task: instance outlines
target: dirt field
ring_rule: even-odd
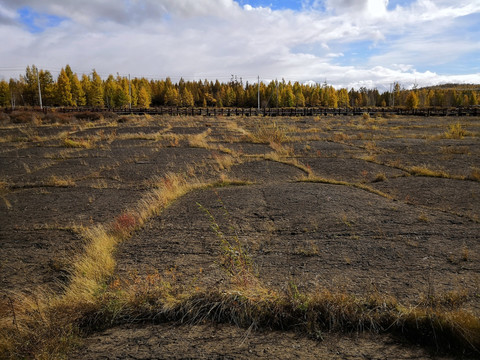
[[[93,122],[70,121],[64,124],[1,124],[0,129],[0,287],[3,300],[19,293],[35,294],[41,286],[60,295],[69,284],[72,263],[85,247],[84,229],[109,224],[134,208],[173,173],[204,183],[223,181],[230,186],[204,186],[183,195],[158,214],[153,215],[115,248],[115,272],[108,282],[166,274],[184,287],[226,289],[230,278],[221,263],[221,237],[238,241],[251,259],[254,272],[263,286],[280,293],[296,288],[300,292],[333,290],[360,297],[373,293],[392,298],[406,306],[414,306],[433,298],[452,303],[479,318],[480,306],[480,118],[371,118],[357,117],[278,118],[130,117]],[[326,332],[317,340],[297,332],[237,327],[231,324],[179,322],[120,324],[85,336],[67,358],[76,359],[296,358],[355,359],[415,359],[452,358],[449,354],[432,347],[422,347],[398,335],[364,332]]]

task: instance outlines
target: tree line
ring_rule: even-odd
[[[16,79],[12,78],[8,81],[0,80],[0,106],[6,107],[25,106],[37,106],[41,103],[45,106],[121,108],[130,106],[146,108],[160,106],[205,107],[258,107],[258,93],[261,107],[404,107],[408,108],[427,107],[453,107],[478,105],[480,101],[480,85],[448,85],[408,90],[401,87],[399,83],[395,83],[391,91],[381,93],[376,89],[336,89],[327,83],[319,84],[301,84],[297,82],[275,81],[255,83],[244,82],[234,76],[226,83],[215,81],[187,81],[180,79],[178,83],[173,83],[169,77],[163,80],[151,80],[143,78],[110,75],[103,80],[94,69],[89,75],[83,74],[79,77],[68,65],[61,69],[56,80],[49,71],[40,69],[33,65],[26,68],[25,74]]]

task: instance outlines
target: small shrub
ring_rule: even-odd
[[[10,118],[12,123],[17,124],[31,124],[36,123],[38,122],[39,114],[35,113],[36,112],[22,111],[15,111],[10,114]]]
[[[136,227],[138,222],[135,216],[129,213],[123,213],[117,217],[114,221],[111,226],[111,230],[114,235],[124,238],[130,235]]]
[[[56,123],[63,124],[68,124],[72,119],[71,115],[66,114],[49,112],[43,118],[43,122],[46,123],[52,124]]]

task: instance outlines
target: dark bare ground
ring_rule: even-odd
[[[403,343],[399,340],[390,336],[382,336],[371,334],[323,334],[323,340],[310,339],[292,332],[266,331],[259,332],[242,329],[230,325],[210,323],[198,325],[177,325],[168,323],[157,325],[129,325],[113,328],[89,338],[89,347],[80,349],[72,355],[72,359],[84,359],[88,358],[103,359],[248,359],[334,359],[350,360],[371,359],[448,359],[448,357],[433,354],[418,346]]]
[[[480,226],[471,220],[432,210],[425,214],[414,206],[387,199],[360,189],[326,184],[298,183],[276,183],[262,185],[199,191],[188,194],[170,207],[160,216],[151,220],[144,230],[135,234],[131,240],[121,245],[117,255],[119,272],[146,274],[152,271],[176,270],[180,279],[190,283],[194,277],[203,285],[212,286],[225,281],[218,266],[220,241],[210,229],[210,220],[198,204],[209,210],[225,233],[229,233],[229,227],[233,224],[239,238],[252,256],[264,283],[276,289],[285,289],[291,281],[305,291],[317,288],[334,288],[339,286],[347,292],[359,295],[374,291],[391,295],[406,303],[413,303],[433,289],[441,293],[467,288],[472,294],[478,293],[480,282],[479,260],[475,254],[480,254],[478,239]],[[475,257],[463,261],[462,250],[465,246]]]
[[[223,287],[229,280],[219,265],[219,240],[211,230],[209,217],[198,204],[209,210],[228,235],[232,224],[239,239],[252,257],[262,283],[281,292],[292,282],[305,291],[327,288],[363,295],[373,292],[397,297],[402,303],[416,303],[424,296],[452,291],[466,294],[464,308],[479,316],[480,230],[480,182],[408,175],[402,168],[420,166],[460,176],[471,176],[480,165],[478,135],[461,139],[444,139],[439,137],[454,120],[394,118],[366,124],[359,118],[285,119],[277,120],[295,128],[296,141],[284,144],[294,150],[293,158],[309,166],[318,176],[376,187],[393,198],[386,198],[353,186],[295,182],[306,173],[291,165],[260,159],[273,150],[267,144],[251,144],[244,133],[235,132],[226,119],[195,120],[167,118],[142,121],[138,127],[133,119],[119,124],[86,129],[77,126],[5,127],[0,130],[6,141],[0,142],[0,180],[7,184],[0,188],[0,263],[2,296],[11,292],[33,291],[40,285],[59,291],[61,284],[68,283],[67,269],[74,255],[81,250],[82,241],[73,226],[107,223],[132,206],[169,172],[189,172],[193,167],[198,175],[210,181],[218,177],[217,150],[188,147],[188,141],[177,142],[149,139],[143,135],[161,132],[186,135],[203,133],[209,127],[211,146],[221,145],[237,152],[242,160],[221,170],[230,177],[253,181],[254,185],[192,192],[173,203],[165,212],[154,218],[117,249],[118,276],[171,271],[185,284]],[[86,337],[83,346],[69,357],[74,359],[93,358],[323,358],[355,359],[374,358],[423,359],[438,358],[423,349],[389,336],[369,334],[349,335],[325,334],[322,342],[286,332],[251,332],[228,325],[129,324]],[[91,148],[66,148],[58,136],[66,131],[72,136],[96,139]],[[460,119],[471,132],[478,131],[478,119]],[[73,180],[70,185],[48,184],[52,176]],[[237,119],[236,124],[249,131],[255,130],[249,119]],[[379,173],[386,175],[383,181],[376,181]]]

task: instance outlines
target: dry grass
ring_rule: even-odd
[[[77,229],[85,240],[84,251],[71,264],[70,282],[61,296],[39,291],[35,296],[12,295],[8,298],[0,299],[0,358],[10,359],[19,358],[54,359],[65,358],[68,351],[76,342],[79,335],[118,324],[137,322],[188,321],[196,324],[206,320],[232,323],[246,328],[294,330],[321,339],[324,331],[364,331],[401,333],[419,343],[436,345],[441,349],[464,351],[477,355],[480,347],[480,319],[459,308],[468,295],[460,292],[453,292],[434,297],[412,306],[404,306],[395,299],[374,293],[359,296],[319,289],[303,293],[291,282],[284,291],[269,288],[258,279],[252,260],[236,236],[230,236],[220,228],[214,217],[209,217],[212,227],[220,241],[220,262],[230,279],[230,283],[217,288],[204,289],[178,283],[173,275],[168,273],[120,279],[114,278],[115,262],[113,254],[118,244],[127,239],[149,219],[162,211],[178,198],[195,189],[249,184],[221,175],[219,181],[206,183],[196,177],[192,169],[188,175],[171,173],[164,177],[154,179],[151,184],[153,189],[144,195],[137,204],[106,224]],[[292,157],[294,152],[284,145],[289,139],[286,128],[277,132],[276,125],[264,132],[265,140],[275,151],[263,157],[267,160],[282,162],[302,169],[308,175],[299,181],[322,183],[359,188],[386,198],[390,196],[364,184],[327,179],[315,176],[312,170]],[[213,155],[219,170],[228,169],[239,159],[230,155]],[[191,146],[211,148],[207,140],[209,131],[186,138]],[[306,256],[314,256],[321,250],[314,243],[296,251]],[[412,174],[444,177],[444,173],[436,174],[414,167],[409,169]],[[465,246],[461,254],[463,261],[470,261],[471,255]],[[4,181],[0,186],[0,193],[9,189]],[[378,181],[385,181],[385,174],[377,174]],[[475,168],[473,177],[480,178],[480,172]],[[157,134],[157,139],[166,140],[165,134]],[[61,178],[56,178],[54,183],[61,184]]]
[[[12,206],[10,202],[6,197],[6,196],[10,191],[9,184],[6,182],[8,181],[0,180],[0,197],[3,201],[5,205],[9,210]]]
[[[212,132],[211,128],[210,128],[206,130],[206,131],[199,134],[192,135],[188,136],[188,140],[189,146],[193,147],[202,148],[207,148],[209,147],[208,143],[207,138],[211,133]]]
[[[250,139],[255,143],[271,144],[272,143],[281,144],[290,141],[288,134],[289,130],[287,127],[277,123],[278,122],[270,122],[266,121],[256,125],[256,126],[250,134]]]
[[[263,285],[257,278],[252,261],[236,236],[226,235],[208,211],[212,227],[220,240],[222,265],[230,277],[230,284],[222,288],[206,289],[178,284],[173,276],[156,274],[141,278],[113,279],[115,264],[113,254],[117,244],[127,238],[152,215],[157,214],[174,200],[192,190],[209,186],[235,185],[235,181],[225,178],[219,182],[207,184],[180,174],[170,174],[157,182],[157,187],[142,199],[132,211],[121,215],[109,225],[80,229],[86,241],[84,253],[73,262],[70,283],[61,297],[53,297],[46,293],[34,297],[20,297],[3,302],[0,307],[2,326],[0,333],[0,355],[5,358],[31,357],[41,359],[58,359],[75,344],[78,334],[109,326],[137,321],[170,321],[181,320],[195,323],[207,320],[232,323],[246,328],[295,330],[319,338],[324,331],[374,331],[386,332],[399,331],[424,343],[437,344],[443,348],[453,348],[474,351],[480,344],[480,322],[478,318],[455,307],[460,301],[453,294],[440,301],[431,301],[426,305],[404,307],[394,299],[382,297],[375,293],[360,297],[338,292],[323,290],[302,293],[291,283],[285,292],[279,292]],[[371,192],[365,185],[318,178],[303,180],[358,187]],[[313,255],[318,249],[304,249]]]
[[[94,147],[96,142],[92,140],[94,139],[79,139],[65,138],[63,141],[63,146],[69,148],[81,148],[90,149]]]
[[[450,125],[448,130],[443,134],[443,137],[447,139],[462,139],[466,136],[470,136],[470,133],[461,127],[463,126],[458,122],[455,124]]]
[[[441,153],[446,154],[464,154],[469,155],[471,154],[470,149],[468,146],[444,146],[442,147],[441,148]]]
[[[313,171],[310,167],[305,165],[299,161],[295,158],[291,158],[282,156],[282,155],[277,152],[271,152],[265,155],[262,157],[266,160],[273,161],[293,166],[303,171],[307,174],[308,178],[314,176],[314,172]]]
[[[344,181],[332,179],[325,178],[317,176],[309,176],[311,177],[302,178],[297,181],[301,182],[322,183],[324,184],[339,185],[357,188],[383,197],[388,199],[392,199],[392,196],[388,194],[362,183],[352,183]]]
[[[239,163],[239,159],[228,154],[224,155],[219,155],[221,154],[214,153],[213,156],[214,161],[218,171],[229,170],[234,165]]]
[[[474,167],[472,167],[471,171],[468,177],[469,180],[477,181],[480,182],[480,168]]]
[[[445,171],[437,170],[432,170],[425,166],[413,166],[409,168],[409,172],[413,175],[420,176],[434,177],[447,178],[451,177]]]
[[[377,173],[377,174],[372,182],[380,182],[387,181],[387,177],[385,173],[381,172],[379,173]]]
[[[76,186],[75,180],[68,176],[62,177],[60,177],[53,175],[46,181],[45,185],[47,186],[56,187],[72,187]]]

